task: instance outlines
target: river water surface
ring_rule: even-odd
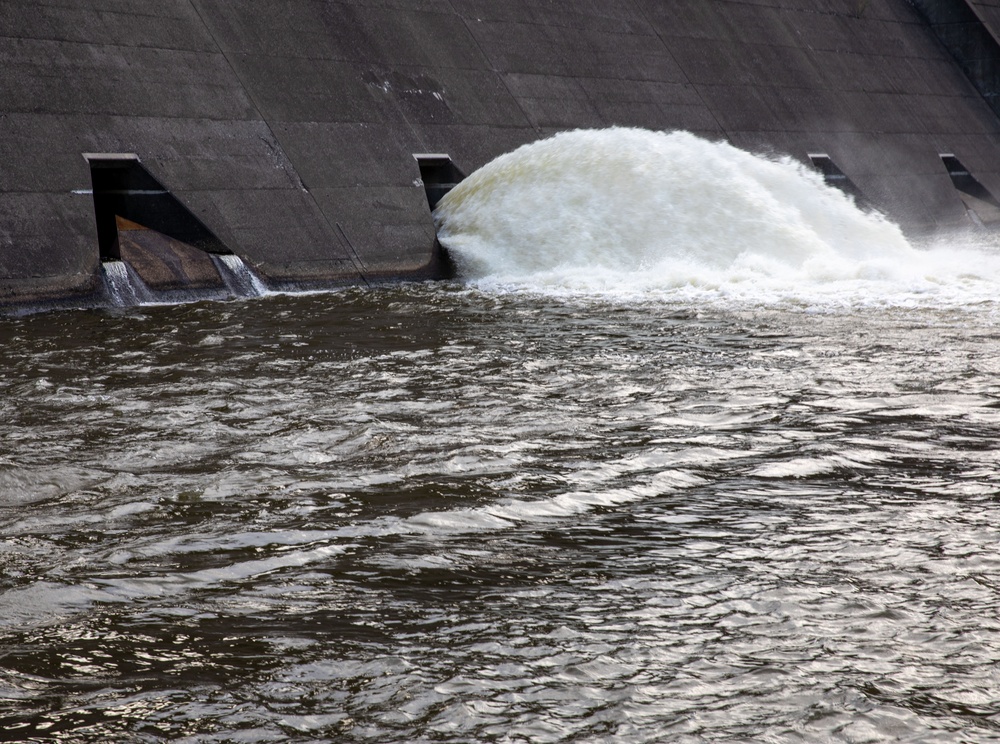
[[[776,308],[694,309],[678,303],[585,301],[487,292],[459,285],[419,285],[254,301],[8,318],[0,323],[3,442],[0,450],[0,729],[7,740],[152,741],[162,737],[195,741],[988,741],[1000,738],[1000,519],[997,433],[1000,429],[1000,372],[995,309],[884,309],[818,312]]]
[[[461,282],[350,289],[332,293],[0,318],[0,736],[8,741],[124,742],[1000,742],[1000,303],[1000,263],[995,248],[909,245],[894,225],[861,212],[801,169],[677,135],[594,133],[581,151],[558,139],[462,183],[439,208],[439,228],[465,273]]]

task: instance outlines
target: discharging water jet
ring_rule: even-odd
[[[521,147],[486,164],[447,194],[434,211],[439,237],[466,279],[587,290],[657,290],[696,289],[745,296],[806,296],[865,285],[865,291],[920,292],[956,279],[955,259],[913,247],[898,226],[880,214],[859,208],[851,197],[825,183],[821,174],[789,157],[764,157],[687,133],[613,128],[567,132]],[[1000,271],[993,258],[984,276],[993,284]]]

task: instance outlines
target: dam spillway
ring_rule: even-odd
[[[996,547],[1000,537],[1000,374],[994,149],[987,14],[947,15],[971,4],[842,0],[475,3],[462,0],[1,1],[0,238],[7,313],[0,313],[0,740],[349,743],[830,741],[995,742],[1000,721],[1000,601]],[[441,276],[449,260],[462,281],[389,281]],[[30,312],[36,308],[103,304],[100,311]],[[264,294],[261,301],[186,302]]]
[[[132,266],[145,283],[156,284],[156,266],[180,266],[177,282],[224,287],[211,262],[190,251],[239,256],[274,289],[324,287],[381,280],[432,278],[443,272],[418,155],[468,175],[503,152],[568,129],[618,127],[687,131],[753,152],[787,155],[808,165],[822,154],[824,172],[838,173],[870,204],[913,235],[990,225],[1000,213],[955,185],[952,157],[987,194],[1000,194],[999,120],[992,106],[1000,11],[982,2],[959,0],[782,0],[753,4],[723,0],[616,0],[607,3],[361,2],[174,0],[153,5],[133,0],[111,4],[29,0],[0,7],[0,78],[5,92],[0,117],[0,306],[84,301],[101,293],[101,242],[95,208],[94,163],[138,164],[158,188],[136,187],[127,198],[146,204],[139,192],[164,191],[182,216],[157,228],[170,248]],[[128,219],[145,226],[162,215],[139,206]]]

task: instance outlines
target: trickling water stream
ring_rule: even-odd
[[[268,289],[262,280],[246,263],[242,258],[234,254],[211,254],[212,260],[230,293],[236,297],[258,297],[267,293]]]
[[[7,433],[0,440],[0,738],[23,741],[670,742],[733,741],[996,741],[1000,727],[1000,561],[995,552],[1000,533],[1000,363],[989,249],[919,251],[892,238],[886,252],[930,261],[915,273],[848,273],[878,249],[878,235],[852,258],[850,246],[802,250],[842,269],[832,279],[812,274],[793,242],[759,249],[792,272],[733,268],[758,264],[753,243],[688,273],[699,281],[664,280],[666,266],[593,258],[585,207],[562,226],[577,231],[570,257],[526,251],[522,263],[502,263],[504,253],[463,237],[487,232],[449,223],[455,254],[480,268],[467,281],[261,298],[252,304],[213,302],[0,319],[0,413]],[[490,222],[487,204],[468,202],[475,226]],[[714,218],[702,230],[717,240]]]
[[[128,307],[143,304],[152,301],[152,293],[142,280],[126,262],[118,260],[104,261],[101,266],[108,300],[113,307]]]

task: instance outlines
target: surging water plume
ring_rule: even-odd
[[[769,159],[683,132],[666,133],[635,129],[616,128],[568,132],[525,146],[500,157],[475,172],[442,200],[435,213],[440,238],[467,278],[540,288],[597,291],[696,290],[756,300],[838,295],[852,298],[932,292],[970,277],[956,272],[956,256],[914,249],[896,225],[879,214],[862,212],[846,194],[825,184],[821,176],[790,158]],[[985,262],[977,255],[975,261],[992,297],[1000,265],[994,257]]]

